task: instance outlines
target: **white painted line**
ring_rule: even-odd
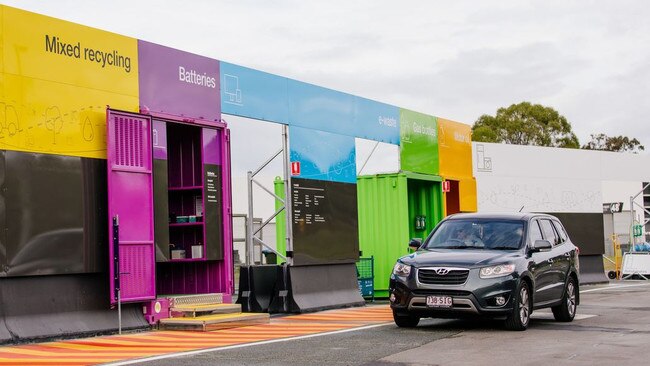
[[[394,324],[393,322],[388,322],[386,323],[378,324],[354,328],[335,331],[288,338],[284,338],[272,340],[236,345],[231,346],[219,347],[183,352],[166,354],[162,355],[116,362],[103,364],[107,366],[113,366],[130,365],[139,363],[159,360],[206,353],[211,352],[227,350],[276,343],[290,341],[299,340],[317,337],[344,333],[381,327]]]
[[[608,290],[612,290],[625,288],[634,287],[649,286],[650,284],[650,283],[643,283],[641,284],[621,285],[612,285],[605,287],[598,288],[586,290],[581,290],[580,293],[585,293],[599,291]]]
[[[553,314],[548,312],[535,312],[531,315],[531,319],[536,320],[555,320]],[[594,317],[598,316],[597,315],[591,314],[582,314],[578,313],[577,315],[576,313],[574,320],[582,320]]]

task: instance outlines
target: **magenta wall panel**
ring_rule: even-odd
[[[160,114],[212,121],[221,121],[221,101],[219,85],[219,61],[205,57],[139,40],[138,44],[140,109],[144,113]]]

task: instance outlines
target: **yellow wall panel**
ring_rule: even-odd
[[[5,7],[1,5],[0,6],[0,83],[2,82],[1,75],[4,71],[4,54],[3,50],[4,46],[4,35],[5,33],[3,23],[4,15],[4,11]]]
[[[5,73],[64,83],[87,88],[99,89],[115,93],[138,96],[137,40],[112,33],[8,7],[4,8],[3,32]]]
[[[139,107],[138,85],[137,40],[84,26],[8,7],[1,6],[1,55],[2,65],[0,105],[0,149],[14,150],[102,158],[106,156],[106,139],[105,112],[107,104],[113,108],[137,112]]]
[[[471,129],[469,125],[448,120],[438,117],[439,139],[440,175],[444,178],[450,180],[458,181],[459,197],[459,209],[463,212],[473,212],[477,211],[477,203],[476,182],[473,177],[472,162]]]
[[[459,181],[459,187],[460,209],[463,212],[476,212],[478,208],[477,205],[477,197],[476,182],[475,178],[467,178]]]
[[[471,137],[471,126],[461,123],[451,121],[446,119],[438,118],[439,140],[440,175],[446,178],[451,177],[459,178],[462,177],[472,177],[472,160]]]
[[[110,103],[111,108],[133,111],[137,111],[138,97],[115,94],[100,90],[84,88],[72,85],[4,74],[4,100],[0,101],[2,119],[0,119],[0,149],[100,158],[106,158],[106,104]]]

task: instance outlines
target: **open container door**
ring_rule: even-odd
[[[111,304],[115,304],[117,300],[115,279],[118,272],[120,276],[119,286],[122,302],[136,302],[155,298],[155,250],[153,234],[153,198],[151,120],[147,116],[107,110],[108,139],[107,146],[108,210],[109,226],[109,263]],[[114,256],[115,252],[113,224],[114,218],[118,218],[119,228],[117,251],[119,259],[119,268],[115,268]]]

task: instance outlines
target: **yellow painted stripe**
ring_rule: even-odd
[[[125,358],[117,356],[118,357],[86,357],[64,358],[66,359],[57,358],[47,359],[47,360],[36,358],[7,359],[0,358],[0,364],[15,365],[29,365],[42,364],[61,365],[65,363],[77,363],[81,365],[92,365],[100,363],[114,362],[119,360],[123,360]]]
[[[55,356],[60,357],[86,355],[91,355],[99,357],[115,357],[128,356],[139,357],[157,354],[159,353],[148,350],[136,351],[131,349],[127,350],[119,349],[117,350],[111,350],[100,352],[86,351],[82,353],[76,352],[57,352]],[[52,352],[35,351],[24,349],[20,349],[16,350],[11,350],[11,352],[1,352],[0,355],[7,357],[10,355],[1,355],[4,353],[10,353],[18,355],[31,356],[41,356],[51,358],[53,354]]]
[[[375,323],[392,321],[392,313],[386,305],[357,309],[336,310],[310,314],[303,314],[271,319],[271,323],[254,325],[240,328],[223,329],[206,332],[188,331],[158,331],[136,334],[97,337],[85,339],[30,345],[0,347],[0,365],[76,365],[112,362],[137,357],[153,356],[177,352],[242,344],[354,328]]]

